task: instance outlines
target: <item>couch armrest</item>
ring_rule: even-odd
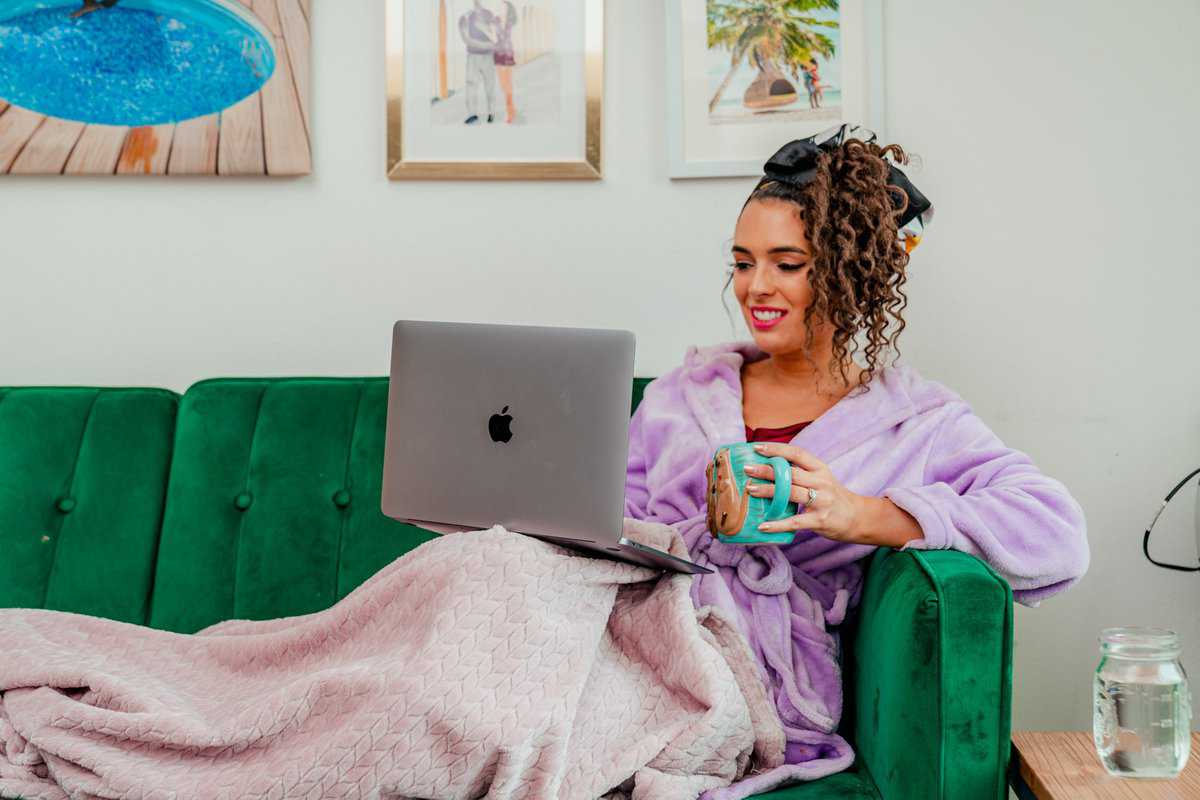
[[[962,552],[947,550],[901,551],[883,547],[872,556],[860,604],[858,624],[846,678],[854,693],[854,743],[859,757],[871,773],[884,800],[1002,800],[1008,796],[1005,776],[1009,757],[1011,713],[1012,592],[1009,584],[980,559]]]

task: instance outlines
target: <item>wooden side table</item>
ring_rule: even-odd
[[[1100,762],[1090,732],[1071,731],[1067,732],[1015,732],[1012,736],[1012,752],[1009,771],[1009,782],[1020,800],[1195,800],[1200,797],[1200,732],[1191,733],[1191,754],[1183,772],[1174,779],[1117,778],[1109,775]]]

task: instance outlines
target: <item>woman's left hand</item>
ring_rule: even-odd
[[[764,523],[758,528],[765,532],[778,532],[810,530],[832,540],[855,543],[862,541],[863,526],[862,521],[866,513],[866,497],[850,491],[835,478],[827,465],[809,452],[794,445],[760,441],[754,448],[764,457],[781,456],[792,464],[792,483],[790,499],[802,507],[803,512],[781,520]],[[774,495],[774,471],[770,465],[750,465],[745,468],[748,475],[757,480],[749,482],[749,492],[753,496],[771,499]],[[816,491],[815,501],[809,506],[809,487]]]

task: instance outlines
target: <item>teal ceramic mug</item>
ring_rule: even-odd
[[[755,452],[753,443],[744,442],[723,445],[717,449],[706,470],[707,482],[707,508],[708,528],[719,541],[736,544],[790,544],[794,539],[794,532],[764,532],[757,529],[762,522],[779,520],[795,515],[799,506],[790,499],[792,487],[791,464],[781,456],[767,457]],[[772,497],[750,496],[747,483],[753,478],[745,472],[744,467],[751,464],[771,466],[774,472],[775,490]]]

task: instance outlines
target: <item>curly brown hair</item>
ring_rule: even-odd
[[[909,254],[898,237],[897,219],[909,200],[903,189],[887,184],[889,169],[884,159],[890,153],[898,164],[908,164],[908,157],[898,144],[884,146],[849,137],[839,147],[824,151],[817,157],[816,176],[802,187],[765,177],[759,181],[742,208],[754,201],[772,199],[795,203],[814,254],[809,277],[813,298],[803,317],[807,330],[804,346],[804,357],[816,367],[811,355],[814,317],[833,324],[831,376],[836,363],[843,383],[848,381],[844,362],[860,350],[856,337],[860,331],[866,331],[865,368],[859,385],[867,384],[880,366],[882,358],[890,348],[899,357],[897,341],[906,324],[902,315],[908,300],[903,291]],[[899,324],[888,334],[889,316]]]

